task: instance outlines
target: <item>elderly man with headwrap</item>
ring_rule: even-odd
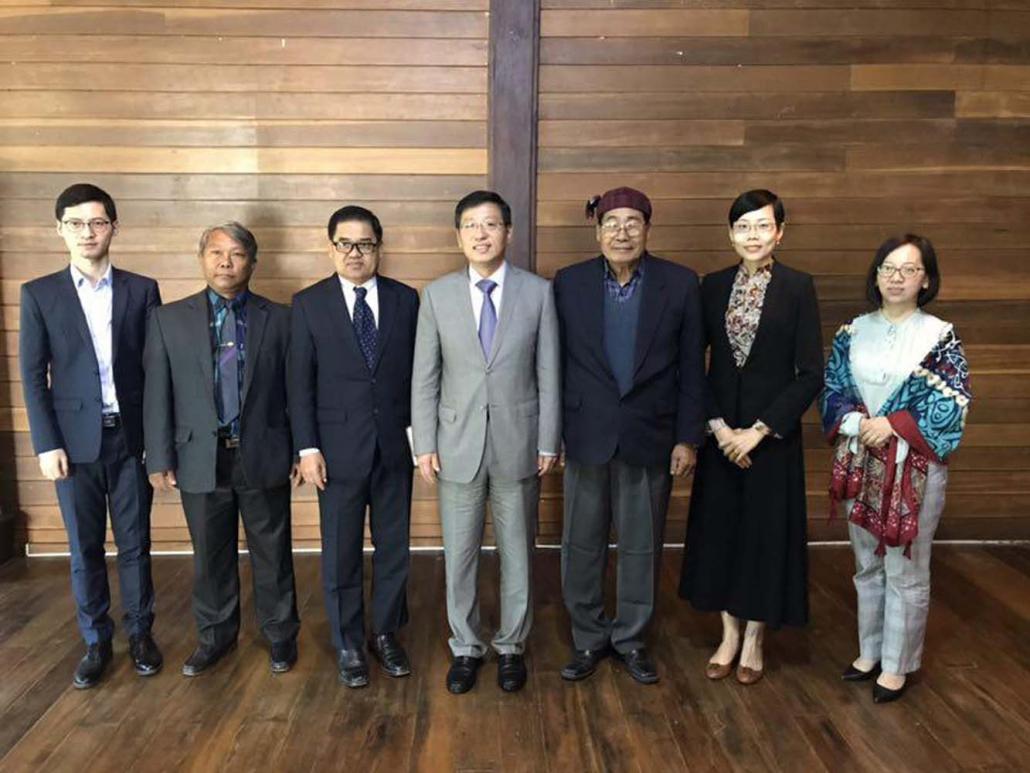
[[[563,596],[571,619],[575,655],[560,673],[565,680],[578,680],[590,676],[604,657],[612,654],[640,684],[658,682],[657,671],[643,639],[655,607],[659,561],[672,477],[689,474],[695,463],[695,449],[703,437],[703,352],[698,278],[693,270],[647,253],[652,207],[647,195],[630,188],[615,188],[587,203],[587,217],[595,216],[601,255],[558,271],[553,284],[561,331],[563,366],[563,419],[565,454],[562,565]],[[616,611],[613,619],[605,614],[603,590],[610,527],[614,521],[618,542]]]

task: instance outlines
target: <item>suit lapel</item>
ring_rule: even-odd
[[[646,253],[643,260],[644,271],[641,302],[638,321],[637,335],[634,351],[634,379],[642,366],[656,333],[667,300],[667,296],[664,279],[654,262],[647,262]]]
[[[124,321],[131,293],[129,283],[122,271],[112,268],[112,327],[111,331],[112,339],[112,363],[117,362],[119,345]]]
[[[476,350],[482,353],[482,347],[479,339],[478,330],[472,305],[471,293],[469,283],[471,270],[468,266],[463,270],[454,273],[454,302],[460,319],[459,324],[460,328],[469,332],[470,340],[468,346],[474,346]],[[495,333],[495,341],[497,337]]]
[[[380,276],[377,280],[377,288],[379,311],[376,354],[373,372],[377,370],[387,344],[395,318],[398,300],[393,288],[384,282]]]
[[[337,331],[341,345],[346,352],[345,356],[350,359],[355,359],[359,362],[364,363],[364,358],[357,340],[357,335],[346,304],[341,283],[337,274],[333,274],[325,283],[325,290],[327,303],[326,308],[330,310],[330,324],[333,330]]]
[[[63,297],[57,307],[64,305],[70,310],[72,327],[79,333],[91,354],[95,360],[95,352],[86,317],[81,305],[70,268],[61,272],[59,284]]]
[[[251,293],[246,303],[247,323],[244,378],[240,401],[241,412],[245,403],[250,386],[253,381],[267,320],[268,313],[265,307],[265,301]]]
[[[498,326],[492,342],[490,355],[487,359],[487,364],[491,365],[496,358],[506,331],[510,326],[521,285],[522,278],[519,271],[509,264],[506,268],[505,284],[502,289],[502,300]]]
[[[204,387],[211,400],[211,405],[214,406],[214,395],[213,354],[211,345],[210,319],[206,289],[187,299],[187,304],[190,308],[189,338],[199,343],[195,349]]]
[[[586,285],[577,289],[582,301],[579,305],[580,309],[588,335],[588,344],[594,351],[595,355],[610,378],[614,381],[614,377],[607,354],[604,348],[604,309],[606,288],[604,282],[606,267],[604,258],[600,257],[595,260],[596,270],[588,273]]]

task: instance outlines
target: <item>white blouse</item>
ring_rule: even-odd
[[[853,379],[870,416],[879,416],[886,401],[902,384],[937,343],[950,324],[918,308],[914,313],[900,323],[891,323],[879,310],[858,317],[851,323],[850,366]],[[852,437],[851,451],[857,451],[859,426],[862,415],[856,411],[845,415],[840,428],[841,433]],[[908,443],[899,437],[896,462],[901,463],[908,454]]]

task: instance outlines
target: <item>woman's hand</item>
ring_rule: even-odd
[[[749,454],[757,447],[764,437],[762,432],[752,427],[752,428],[734,430],[731,436],[725,445],[719,444],[728,459],[743,469],[747,469],[751,464]]]
[[[861,443],[867,446],[875,448],[880,448],[886,445],[894,433],[891,425],[889,421],[886,417],[876,417],[874,418],[863,418],[860,423],[858,436]]]

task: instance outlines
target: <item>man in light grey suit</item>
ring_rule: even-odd
[[[559,353],[558,326],[550,282],[508,264],[504,255],[512,234],[511,209],[497,193],[476,190],[456,205],[455,222],[458,243],[468,262],[467,267],[432,282],[423,291],[417,329],[412,384],[412,419],[415,451],[421,476],[430,484],[439,479],[439,504],[444,540],[450,645],[454,658],[447,677],[447,688],[454,694],[470,691],[488,646],[480,638],[477,578],[486,504],[489,499],[501,565],[501,620],[491,644],[499,656],[498,685],[508,693],[521,689],[527,680],[523,654],[532,619],[531,570],[540,478],[553,468],[560,441]]]

